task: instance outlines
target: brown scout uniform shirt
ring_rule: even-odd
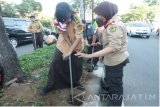
[[[29,31],[31,31],[33,33],[37,32],[35,31],[43,28],[43,25],[37,20],[35,21],[30,23],[29,28],[28,27]]]
[[[65,36],[67,36],[68,37],[71,44],[73,44],[76,39],[76,38],[80,38],[81,40],[77,46],[76,47],[74,51],[79,52],[81,52],[83,49],[83,43],[84,45],[83,40],[83,25],[80,20],[77,16],[74,16],[74,20],[71,22],[69,26],[72,27],[69,29],[71,29],[70,31],[66,30],[68,31],[63,34],[60,33],[59,37],[58,38],[57,43],[56,45],[59,50],[64,54],[68,53],[70,48],[69,44],[67,43],[64,37]]]
[[[118,20],[116,16],[114,16],[113,19],[116,20],[115,23],[110,23],[106,29],[103,27],[100,28],[99,31],[102,36],[102,40],[103,48],[109,47],[113,48],[114,52],[106,56],[104,56],[103,62],[104,64],[109,66],[113,66],[117,65],[121,63],[127,59],[129,55],[127,51],[127,31],[125,26],[123,22]]]

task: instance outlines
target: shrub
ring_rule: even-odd
[[[49,28],[50,28],[51,22],[51,20],[49,19],[41,19],[40,21],[44,27]]]

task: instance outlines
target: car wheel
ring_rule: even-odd
[[[128,32],[128,36],[132,37],[131,31],[129,34]]]
[[[146,37],[148,40],[150,36],[146,36]]]
[[[18,45],[18,40],[15,38],[10,38],[10,41],[13,47],[16,48]]]
[[[146,38],[149,39],[150,35],[147,35]]]

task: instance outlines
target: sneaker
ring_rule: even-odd
[[[39,94],[43,96],[44,95],[48,94],[53,88],[54,87],[49,87],[45,86],[47,87],[42,88],[39,93]]]

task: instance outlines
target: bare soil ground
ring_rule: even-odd
[[[56,90],[52,91],[48,94],[44,96],[40,96],[38,93],[40,88],[44,85],[46,81],[46,77],[42,77],[41,76],[47,74],[48,68],[41,70],[37,70],[32,73],[32,77],[33,75],[35,77],[33,80],[33,78],[25,83],[14,83],[9,86],[10,87],[5,87],[3,93],[4,93],[3,97],[0,98],[0,105],[8,106],[6,105],[15,106],[44,106],[42,105],[49,106],[72,106],[67,101],[69,98],[70,93],[70,89]],[[81,79],[81,83],[85,85],[86,84],[88,80],[95,78],[95,77],[92,73],[86,72],[90,69],[87,68],[90,66],[84,66],[83,69],[83,75]],[[84,92],[84,90],[75,89],[74,92],[76,95]],[[85,90],[85,92],[83,96],[83,97],[87,94],[87,90]],[[45,71],[42,73],[40,73],[40,71]],[[38,78],[37,81],[35,78]],[[37,75],[37,74],[41,74],[41,75]]]

